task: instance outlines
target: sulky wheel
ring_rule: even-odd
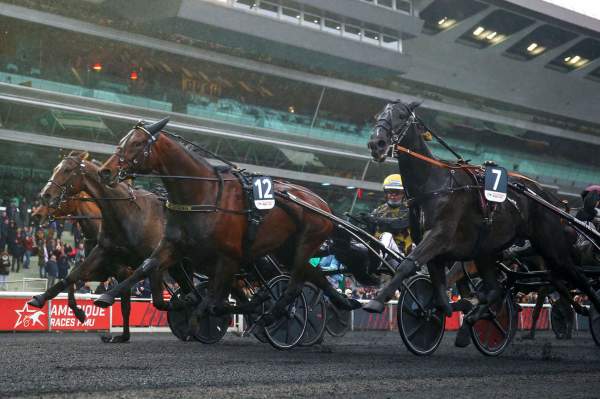
[[[445,324],[445,317],[442,312],[434,307],[434,290],[430,279],[424,275],[415,275],[406,281],[405,286],[402,291],[398,302],[397,315],[399,332],[406,346],[413,354],[420,355],[428,355],[434,352],[440,344],[444,334]]]
[[[483,354],[487,356],[498,356],[506,349],[514,336],[517,328],[517,314],[510,290],[506,290],[503,299],[496,304],[490,306],[490,311],[493,317],[477,320],[470,328],[472,341],[477,349]]]
[[[323,296],[323,291],[318,288],[312,283],[305,283],[303,289],[303,293],[307,302],[308,309],[307,324],[303,337],[299,345],[302,346],[310,346],[322,341],[325,330],[327,319],[327,305]]]
[[[590,332],[597,346],[600,346],[600,313],[592,303],[589,308],[589,324]],[[600,290],[596,291],[596,295],[600,295]]]
[[[327,301],[327,315],[326,330],[331,336],[336,337],[340,337],[344,336],[351,326],[352,317],[351,312],[352,311],[340,309],[336,307],[329,301]]]
[[[279,350],[285,350],[290,349],[299,344],[302,339],[307,323],[308,309],[307,302],[303,293],[300,293],[285,309],[285,314],[270,325],[265,327],[266,336],[270,344],[275,348]],[[277,300],[282,297],[289,283],[290,277],[285,275],[281,275],[275,277],[268,281],[267,286],[272,295],[268,300],[263,303],[263,311],[265,312],[272,307]]]
[[[172,309],[167,312],[167,319],[169,327],[174,335],[179,339],[183,341],[189,341],[195,339],[189,326],[189,320],[193,310],[191,307],[183,307],[179,309]],[[177,289],[172,296],[171,301],[180,301],[182,294],[180,289]]]
[[[194,338],[198,341],[205,344],[213,344],[221,340],[227,331],[231,321],[232,316],[230,314],[218,316],[211,315],[206,312],[198,321],[196,331],[192,331]],[[207,283],[201,283],[196,288],[203,299],[207,296]]]

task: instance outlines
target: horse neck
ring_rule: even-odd
[[[119,183],[114,187],[109,187],[101,183],[99,178],[95,178],[98,172],[93,170],[91,173],[86,173],[83,177],[83,190],[96,200],[95,202],[100,210],[104,223],[113,224],[119,224],[127,220],[132,217],[132,210],[131,201],[121,200],[113,200],[110,198],[128,198],[130,195],[124,183]]]
[[[100,225],[101,223],[99,219],[90,219],[101,217],[102,215],[98,207],[92,202],[83,201],[79,201],[77,208],[77,216],[88,217],[88,219],[84,218],[78,220],[79,224],[81,227],[83,235],[88,239],[95,240],[97,239],[100,229]]]
[[[216,177],[214,169],[207,161],[202,158],[193,155],[179,143],[165,134],[161,134],[154,145],[151,163],[151,167],[161,175],[186,176],[214,178]],[[176,203],[198,203],[208,196],[213,196],[217,186],[214,181],[207,181],[186,179],[168,178],[163,178],[162,180],[168,193],[169,199]]]
[[[412,197],[418,196],[426,192],[440,188],[447,179],[447,173],[440,168],[430,164],[425,161],[402,152],[398,154],[398,162],[400,171],[406,191]],[[414,126],[413,125],[407,135],[406,142],[401,144],[405,147],[416,153],[423,155],[430,158],[434,158],[432,153]]]

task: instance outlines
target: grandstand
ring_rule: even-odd
[[[173,120],[171,129],[250,169],[301,182],[325,196],[340,213],[354,206],[366,209],[378,202],[381,179],[395,170],[395,164],[373,165],[365,147],[374,115],[389,99],[423,100],[422,115],[429,125],[475,164],[490,159],[535,178],[568,199],[575,199],[580,191],[599,177],[600,122],[598,89],[600,82],[600,21],[542,0],[296,0],[0,0],[0,140],[7,155],[0,162],[0,179],[4,188],[32,196],[47,178],[62,148],[90,149],[99,159],[110,153],[118,140],[138,118],[154,120],[167,115]],[[451,154],[435,145],[435,154],[448,159]]]

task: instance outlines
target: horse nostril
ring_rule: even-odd
[[[50,194],[46,193],[41,196],[41,201],[43,205],[48,205],[50,201],[51,198]]]
[[[387,144],[384,140],[379,140],[377,143],[378,147],[380,148],[384,148],[388,145]]]

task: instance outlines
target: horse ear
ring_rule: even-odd
[[[169,117],[166,117],[159,121],[147,126],[145,126],[145,128],[150,134],[156,138],[158,138],[159,135],[162,129],[166,126],[169,121]]]

